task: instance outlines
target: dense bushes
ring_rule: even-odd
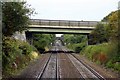
[[[68,44],[67,47],[73,50],[77,53],[79,53],[86,45],[86,43],[79,43],[75,44]]]
[[[106,67],[115,69],[116,70],[120,71],[120,55],[118,53],[118,47],[117,43],[112,43],[108,42],[110,43],[105,43],[97,45],[91,45],[84,48],[81,52],[81,54],[85,55],[86,56],[91,60],[94,62],[98,63],[99,64],[105,65]]]
[[[34,34],[33,37],[34,37],[33,41],[33,45],[37,48],[40,53],[43,53],[45,50],[47,46],[48,49],[51,44],[55,39],[54,40],[55,36],[56,35],[50,34]]]
[[[110,41],[109,40],[107,28],[107,25],[99,23],[99,24],[96,25],[96,27],[89,35],[90,39],[89,37],[89,44],[98,44],[106,42]]]
[[[7,76],[11,75],[17,71],[18,70],[25,66],[34,58],[32,54],[32,50],[33,51],[37,52],[37,50],[32,46],[27,43],[22,41],[16,40],[10,37],[5,37],[3,38],[3,42],[2,51],[3,49],[2,54],[2,64],[3,72],[3,76]]]
[[[120,73],[120,51],[119,49],[120,45],[119,41],[120,35],[117,33],[119,33],[118,26],[118,20],[120,20],[120,17],[118,17],[118,10],[113,12],[112,12],[101,21],[105,21],[108,23],[106,24],[98,24],[95,30],[94,29],[90,35],[93,37],[91,39],[92,43],[96,44],[96,43],[100,45],[94,45],[88,46],[82,50],[82,54],[86,55],[87,57],[93,61],[98,62],[96,63],[102,64],[109,68],[112,68],[119,71]],[[103,43],[106,42],[108,43]]]
[[[33,9],[29,6],[30,5],[25,2],[1,2],[2,8],[2,34],[4,34],[4,36],[12,36],[16,31],[21,32],[27,29],[28,29],[29,21],[30,14],[31,15],[34,13],[34,9]]]
[[[17,2],[12,2],[6,3],[8,2],[3,2],[2,5],[2,32],[3,38],[2,43],[3,41],[2,48],[2,63],[3,77],[6,76],[12,75],[14,73],[19,70],[26,65],[34,58],[35,58],[33,54],[36,54],[31,51],[38,51],[33,47],[28,44],[28,43],[17,40],[16,40],[11,37],[16,31],[21,32],[27,29],[29,24],[29,16],[34,13],[34,10],[31,8],[30,7],[26,2],[22,2],[16,3]],[[5,36],[7,37],[4,37]]]
[[[74,50],[75,52],[79,53],[87,44],[87,39],[86,35],[76,35],[78,34],[74,35],[70,34],[72,35],[66,34],[64,36],[64,42],[65,42],[67,47]]]

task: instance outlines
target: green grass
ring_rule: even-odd
[[[118,48],[117,43],[113,42],[115,43],[104,43],[97,45],[90,45],[86,47],[83,49],[82,50],[80,54],[85,55],[87,58],[88,56],[88,60],[89,59],[92,61],[97,62],[95,63],[104,65],[109,68],[113,68],[115,70],[120,71],[120,55],[118,51]]]

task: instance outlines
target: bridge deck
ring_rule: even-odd
[[[39,25],[46,26],[44,25],[49,26],[73,26],[71,27],[80,26],[78,27],[83,26],[92,27],[96,26],[99,22],[100,21],[78,21],[64,20],[52,20],[38,19],[31,19],[31,25]]]
[[[65,28],[70,29],[74,28],[75,29],[80,29],[78,28],[83,29],[94,29],[96,27],[92,27],[88,26],[90,27],[82,26],[78,27],[80,26],[53,26],[41,25],[29,25],[30,28]]]
[[[33,32],[42,32],[57,33],[75,33],[75,34],[77,33],[82,34],[80,33],[84,34],[88,34],[92,32],[91,31],[95,29],[96,25],[100,22],[98,21],[77,21],[63,20],[51,20],[37,19],[31,19],[30,22],[31,20],[28,31]],[[104,22],[103,24],[105,24]]]

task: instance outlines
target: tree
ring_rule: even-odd
[[[119,24],[118,19],[119,21],[118,14],[119,16],[118,11],[118,10],[111,12],[110,14],[105,17],[104,17],[102,21],[104,21],[108,22],[108,24],[106,28],[107,29],[107,33],[109,37],[111,40],[116,39],[117,39],[118,35],[118,22]]]
[[[106,16],[100,21],[104,22],[108,22],[109,21],[109,17],[113,15],[114,14],[118,13],[118,9],[117,11],[113,11]]]
[[[112,39],[117,39],[118,35],[118,11],[114,12],[110,17],[109,15],[108,23],[109,21],[108,29]]]
[[[91,37],[90,42],[94,43],[93,44],[105,42],[116,40],[118,39],[118,18],[119,20],[118,15],[118,10],[113,12],[112,12],[105,17],[104,17],[102,21],[109,23],[107,24],[102,25],[104,24],[98,24],[96,28],[90,35],[92,38]]]
[[[91,42],[91,44],[101,43],[109,41],[108,40],[107,31],[106,30],[106,26],[102,24],[98,23],[100,24],[97,24],[96,29],[93,31],[92,32],[90,35],[91,37],[89,41]]]
[[[2,17],[3,15],[2,24],[3,22],[2,27],[2,32],[4,36],[9,36],[13,35],[16,31],[22,32],[22,31],[27,29],[29,22],[29,16],[34,13],[33,9],[30,8],[30,5],[28,9],[28,5],[25,3],[27,2],[3,2],[2,5]]]
[[[76,34],[72,35],[74,34],[68,35],[70,34],[65,34],[64,37],[64,43],[65,41],[68,45],[68,43],[73,44],[75,44],[87,41],[86,35],[78,35]]]
[[[55,37],[54,36],[56,35],[52,34],[34,34],[33,37],[34,37],[33,40],[33,45],[41,52],[39,53],[43,53],[45,49],[45,47],[49,47],[52,42],[54,41]]]

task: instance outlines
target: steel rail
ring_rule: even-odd
[[[39,73],[38,76],[36,80],[40,80],[41,79],[46,68],[49,62],[52,55],[53,54],[51,54],[48,59],[44,65],[44,66],[41,72],[40,71],[40,75]]]
[[[98,77],[98,79],[102,80],[100,79],[105,80],[107,80],[105,78],[96,71],[89,66],[84,63],[80,60],[73,54],[69,54],[71,55],[75,58],[81,63],[88,69],[97,77]]]
[[[78,72],[80,71],[76,68],[76,67],[72,62],[68,56],[68,53],[64,53],[68,58],[71,62]],[[86,80],[85,79],[81,73],[79,73],[81,77],[82,80]]]

